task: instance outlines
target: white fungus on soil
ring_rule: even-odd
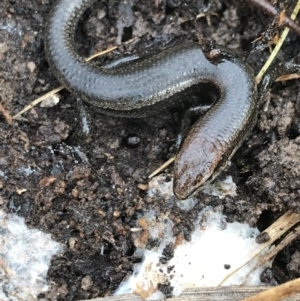
[[[137,226],[141,229],[140,233],[133,231],[133,237],[136,248],[135,256],[143,258],[142,263],[136,265],[133,274],[121,284],[115,293],[117,295],[135,293],[148,300],[157,300],[165,297],[163,293],[158,290],[157,284],[166,284],[173,288],[172,295],[176,297],[180,295],[185,288],[212,287],[221,285],[262,285],[259,277],[265,266],[252,270],[258,262],[254,259],[233,276],[222,283],[226,277],[238,268],[248,262],[258,245],[255,241],[255,237],[260,233],[256,228],[250,228],[247,224],[235,223],[226,223],[226,217],[220,213],[215,212],[210,208],[205,208],[198,216],[194,224],[195,230],[192,234],[190,243],[186,241],[181,237],[174,237],[172,232],[173,222],[169,219],[168,214],[157,216],[154,211],[148,212],[139,218]],[[158,176],[149,183],[149,195],[159,194],[167,198],[172,196],[172,181],[164,182],[164,176]],[[164,248],[170,243],[174,243],[174,257],[165,263],[160,262]],[[144,247],[150,238],[159,239],[160,245],[149,250]],[[195,198],[177,203],[186,205],[184,209],[192,208],[195,203]],[[224,193],[228,193],[228,186],[232,187],[235,194],[235,185],[230,184],[231,179],[227,179],[224,185],[217,184],[220,187],[227,186]],[[222,191],[216,194],[222,197]]]
[[[50,234],[46,234],[36,229],[28,229],[24,222],[24,219],[12,214],[7,214],[0,210],[0,301],[20,301],[37,300],[37,295],[48,289],[46,278],[52,256],[62,251],[60,244],[52,240]]]

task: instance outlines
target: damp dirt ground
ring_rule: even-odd
[[[190,226],[200,210],[208,205],[226,214],[228,222],[235,221],[246,222],[263,230],[287,210],[300,210],[300,92],[299,80],[274,84],[264,97],[264,105],[260,108],[258,122],[251,135],[234,156],[231,164],[218,178],[231,175],[237,186],[237,196],[221,199],[199,193],[199,200],[195,207],[187,212],[177,207],[175,202],[166,203],[161,198],[149,198],[145,191],[149,174],[176,153],[176,141],[180,125],[180,111],[175,108],[163,111],[155,116],[141,119],[109,117],[98,113],[96,109],[83,103],[65,90],[61,92],[59,103],[52,107],[34,107],[11,124],[0,114],[0,207],[5,211],[24,217],[28,227],[39,229],[52,235],[53,239],[61,243],[65,249],[64,254],[53,258],[48,274],[51,291],[39,295],[40,300],[76,300],[111,295],[124,278],[132,272],[133,265],[141,259],[133,257],[134,249],[130,228],[135,227],[137,218],[144,210],[153,209],[157,212],[170,212],[175,223],[174,235],[182,234],[188,240],[192,230]],[[100,1],[85,13],[78,27],[76,35],[78,50],[82,55],[87,56],[115,45],[121,46],[106,57],[98,60],[101,65],[123,54],[205,38],[214,43],[225,46],[239,54],[257,73],[269,55],[269,47],[252,53],[253,41],[270,29],[273,20],[256,9],[251,9],[240,1],[194,1],[168,0],[148,1],[142,0],[116,1]],[[43,44],[43,31],[46,20],[54,1],[42,0],[5,1],[0,2],[0,104],[12,117],[33,100],[59,85],[49,68],[45,56]],[[300,275],[297,251],[300,241],[296,240],[277,255],[267,281],[281,283]],[[300,38],[291,32],[277,58],[286,62],[299,52]],[[273,1],[290,15],[297,1]],[[84,130],[81,117],[86,114],[89,133]],[[164,171],[172,177],[172,166]],[[202,18],[194,19],[199,13],[203,13]],[[132,39],[131,44],[122,44]]]

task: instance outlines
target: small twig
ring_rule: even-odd
[[[113,51],[114,50],[120,47],[122,45],[117,45],[119,46],[114,46],[106,50],[96,53],[95,54],[91,56],[86,59],[87,62],[97,57],[102,56]],[[125,45],[126,45],[131,43],[136,39],[134,38],[129,40],[122,44]]]
[[[300,278],[297,279],[293,280],[280,285],[275,287],[271,289],[260,293],[254,296],[247,298],[241,301],[278,301],[282,300],[299,292],[300,292]]]
[[[244,0],[247,2],[261,9],[267,14],[273,17],[277,17],[279,13],[277,9],[271,4],[267,1],[263,0]],[[281,25],[285,26],[289,28],[295,32],[300,36],[300,27],[297,23],[293,21],[295,18],[293,14],[292,14],[291,18],[290,18],[286,16],[283,17]]]
[[[270,66],[277,55],[279,51],[282,46],[285,39],[286,38],[289,31],[289,29],[287,28],[285,28],[276,46],[270,55],[268,59],[265,63],[264,65],[259,72],[256,77],[256,81],[258,85],[259,84],[263,76],[266,72]]]
[[[175,156],[171,158],[163,164],[148,176],[149,180],[150,179],[156,175],[163,170],[172,163],[174,162],[176,157]]]
[[[30,104],[26,106],[19,112],[15,115],[14,114],[13,119],[16,119],[24,113],[32,108],[47,98],[64,89],[64,86],[60,86],[60,87],[54,89],[40,97],[31,102]]]

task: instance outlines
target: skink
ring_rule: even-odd
[[[180,148],[176,157],[174,171],[174,194],[179,199],[185,199],[202,187],[204,183],[214,178],[224,168],[235,152],[252,129],[256,121],[257,95],[254,75],[250,67],[240,60],[223,50],[213,58],[203,52],[198,43],[187,43],[170,48],[117,68],[96,68],[76,53],[74,45],[74,34],[76,26],[85,10],[95,2],[95,0],[59,0],[54,7],[50,15],[45,32],[45,51],[50,66],[55,76],[69,90],[79,97],[91,104],[100,108],[103,113],[116,116],[141,117],[153,114],[161,110],[177,104],[193,94],[201,92],[205,85],[214,86],[219,92],[220,98],[212,107],[203,118],[199,119],[192,127]]]

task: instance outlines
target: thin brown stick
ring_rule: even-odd
[[[262,0],[245,0],[246,2],[255,6],[259,8],[265,12],[267,14],[273,17],[277,17],[279,14],[278,10],[270,3],[268,1]],[[282,21],[281,25],[288,27],[300,36],[300,26],[286,15],[284,15]]]
[[[300,278],[290,281],[278,286],[266,291],[260,293],[254,296],[247,298],[246,298],[241,301],[279,301],[296,294],[300,292]]]

